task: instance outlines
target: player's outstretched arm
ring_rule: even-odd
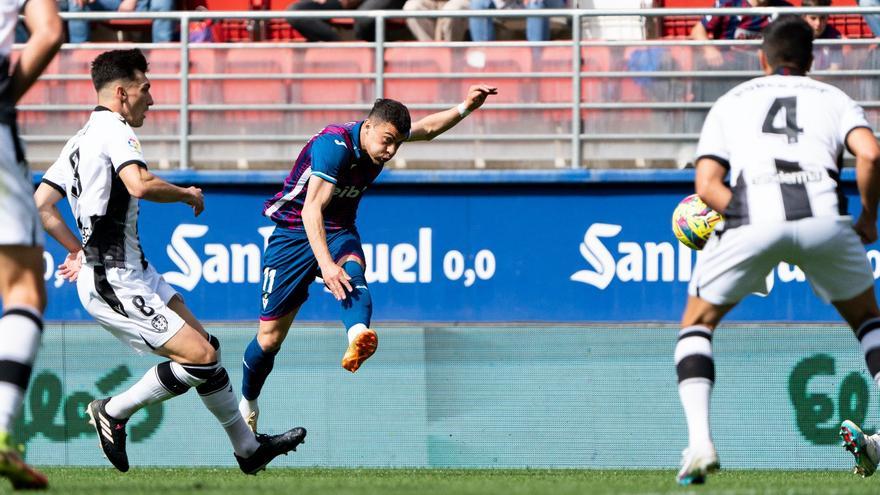
[[[856,158],[856,168],[857,182],[862,204],[862,211],[854,226],[863,243],[868,244],[877,241],[877,208],[880,197],[880,147],[871,129],[864,127],[858,127],[849,132],[846,141],[846,145]]]
[[[144,167],[135,165],[123,167],[119,172],[119,176],[130,194],[137,198],[155,202],[164,203],[181,202],[190,205],[193,209],[196,217],[204,210],[204,201],[201,189],[193,186],[184,188],[169,183],[156,176]]]
[[[31,35],[22,51],[13,71],[12,80],[12,89],[13,101],[18,101],[34,83],[58,51],[63,41],[64,32],[61,19],[58,15],[57,6],[55,0],[30,0],[25,4],[24,13],[24,21]]]
[[[700,198],[710,207],[716,211],[723,214],[729,204],[732,197],[732,192],[724,183],[724,179],[727,173],[727,169],[715,159],[704,157],[698,160],[696,164],[695,185],[695,191]]]
[[[332,199],[335,184],[314,175],[309,179],[307,192],[302,211],[302,218],[310,246],[319,265],[322,279],[335,298],[340,301],[345,299],[347,292],[351,292],[350,277],[335,261],[330,253],[326,238],[326,231],[324,225],[323,211]]]
[[[481,84],[470,87],[464,101],[456,107],[429,115],[412,124],[408,141],[419,141],[430,140],[453,127],[473,111],[479,108],[486,100],[488,96],[497,94],[497,88]]]

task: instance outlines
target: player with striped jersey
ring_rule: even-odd
[[[54,0],[0,0],[0,297],[3,305],[0,314],[0,475],[9,479],[15,489],[44,489],[49,486],[46,477],[23,462],[11,434],[27,388],[43,331],[42,313],[47,302],[43,278],[43,237],[32,195],[33,185],[17,130],[15,105],[33,84],[57,52],[63,40],[63,26]],[[31,33],[16,62],[12,61],[13,39],[20,12],[24,14],[24,23]]]
[[[697,149],[696,192],[711,207],[723,214],[725,221],[708,242],[694,269],[675,354],[679,393],[687,421],[689,440],[677,479],[683,484],[704,482],[706,475],[721,466],[709,430],[709,404],[715,373],[711,342],[713,333],[726,313],[751,292],[767,292],[766,277],[781,262],[794,264],[803,270],[817,296],[833,305],[856,333],[872,376],[880,381],[880,315],[874,295],[874,280],[863,244],[877,240],[877,206],[880,193],[880,148],[861,108],[839,89],[806,76],[812,61],[812,29],[799,17],[787,16],[771,24],[765,31],[759,59],[766,76],[750,80],[730,90],[714,104],[705,121]],[[848,448],[855,454],[858,472],[867,477],[877,468],[877,439],[863,435],[856,425],[846,421],[840,430]],[[847,214],[847,204],[840,185],[840,169],[845,148],[854,154],[862,212],[855,223]]]
[[[488,96],[497,93],[494,87],[476,85],[469,88],[465,100],[456,107],[429,115],[412,124],[408,108],[392,99],[378,99],[365,120],[327,127],[310,139],[299,155],[280,192],[266,202],[263,213],[277,224],[269,239],[263,260],[262,306],[257,334],[246,349],[243,361],[242,399],[239,405],[241,414],[256,432],[259,411],[257,400],[277,354],[299,309],[308,297],[308,288],[318,274],[341,307],[341,319],[347,332],[349,346],[342,359],[342,367],[353,373],[375,352],[378,345],[377,333],[369,328],[372,314],[372,301],[365,277],[365,259],[355,222],[358,205],[363,194],[405,141],[431,140],[451,128],[483,104]]]

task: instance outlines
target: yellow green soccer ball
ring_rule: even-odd
[[[720,214],[707,206],[696,194],[692,194],[681,201],[674,210],[672,218],[672,230],[677,239],[686,246],[695,250],[700,250],[704,247],[716,225],[723,219]]]

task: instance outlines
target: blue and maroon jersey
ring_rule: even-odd
[[[362,194],[373,182],[383,169],[383,165],[375,165],[367,154],[360,149],[359,135],[363,121],[340,124],[331,124],[309,140],[300,153],[280,192],[265,202],[263,214],[273,220],[278,226],[294,230],[304,230],[301,214],[308,188],[309,179],[314,175],[335,185],[333,198],[323,211],[325,229],[331,231],[354,227],[357,210]]]
[[[759,15],[755,16],[730,16],[706,15],[701,21],[707,32],[715,39],[761,39],[762,30],[773,20],[768,16]],[[715,8],[752,8],[748,0],[715,0]],[[792,7],[792,4],[784,0],[769,0],[767,7]]]

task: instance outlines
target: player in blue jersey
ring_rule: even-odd
[[[365,258],[355,223],[357,209],[362,195],[405,141],[430,140],[451,128],[484,103],[488,96],[496,94],[496,88],[484,85],[470,86],[465,100],[456,107],[429,115],[413,124],[405,105],[390,99],[378,99],[365,120],[329,126],[310,139],[299,155],[280,192],[265,203],[264,214],[276,223],[264,255],[261,315],[257,334],[246,349],[243,361],[243,396],[238,409],[255,432],[259,412],[257,400],[277,354],[299,309],[308,297],[308,287],[319,274],[327,288],[340,303],[342,321],[347,331],[349,346],[342,360],[342,367],[353,373],[376,351],[378,340],[376,332],[369,328],[372,310],[372,303],[365,276]]]

